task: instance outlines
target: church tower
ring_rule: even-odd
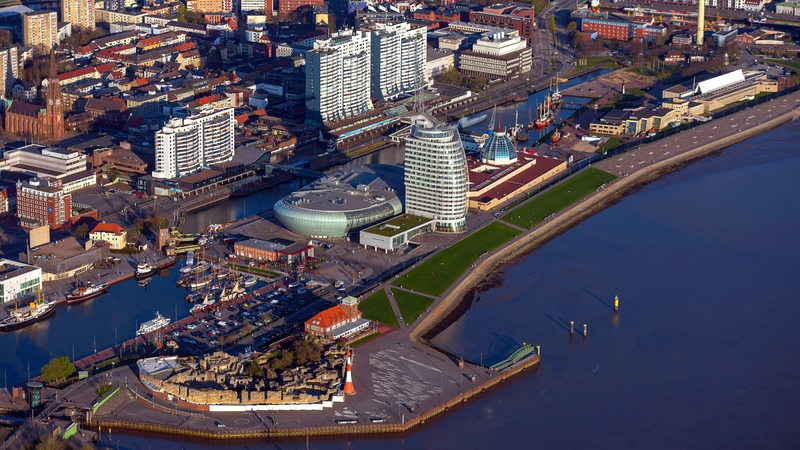
[[[51,50],[50,73],[46,90],[46,111],[44,119],[44,129],[45,137],[49,139],[52,143],[56,143],[63,139],[65,134],[63,99],[58,78],[54,53]]]

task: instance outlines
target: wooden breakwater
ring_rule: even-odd
[[[278,437],[329,436],[386,434],[405,433],[423,425],[439,416],[464,405],[467,401],[484,393],[490,389],[539,364],[540,360],[539,355],[533,355],[528,358],[505,370],[496,374],[486,381],[401,423],[344,424],[338,425],[303,427],[289,427],[253,430],[209,429],[191,429],[159,423],[137,422],[123,420],[101,419],[93,417],[91,421],[84,423],[84,427],[91,430],[106,429],[129,431],[142,433],[173,436],[196,439],[231,440],[248,440]]]

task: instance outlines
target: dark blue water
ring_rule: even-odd
[[[179,318],[187,316],[191,305],[184,300],[187,290],[175,286],[179,274],[176,269],[169,272],[165,270],[151,278],[146,287],[140,287],[133,278],[111,287],[108,293],[77,305],[69,306],[59,306],[54,317],[28,328],[9,333],[0,333],[0,369],[7,378],[9,386],[26,381],[29,365],[32,376],[38,376],[42,366],[52,358],[64,355],[78,359],[92,354],[96,350],[102,350],[134,337],[139,324],[153,318],[156,311],[175,320],[176,311]],[[0,382],[6,381],[0,377]]]
[[[480,294],[479,301],[459,320],[434,340],[436,344],[472,360],[496,361],[523,341],[542,345],[543,361],[539,370],[532,371],[407,437],[356,440],[311,440],[310,448],[724,448],[797,448],[800,431],[796,420],[800,402],[798,349],[800,308],[800,233],[800,207],[800,156],[792,147],[800,132],[800,123],[794,123],[738,145],[655,182],[586,221],[504,270],[504,285]],[[120,436],[122,448],[177,448],[183,444],[167,440]],[[587,339],[568,337],[569,320],[589,324]],[[274,441],[272,448],[304,448],[306,441]],[[618,317],[611,307],[615,293],[622,299]],[[264,442],[248,446],[262,449]],[[203,447],[192,442],[186,448]]]

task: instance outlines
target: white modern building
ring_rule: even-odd
[[[470,50],[463,51],[459,59],[459,69],[463,75],[471,77],[480,77],[492,80],[498,79],[507,80],[518,78],[529,72],[532,67],[532,52],[525,39],[515,33],[498,32],[489,33],[477,41]]]
[[[370,33],[362,31],[344,30],[326,39],[316,39],[312,50],[306,53],[306,106],[309,121],[335,122],[366,113],[373,109],[370,93],[370,58],[371,52]]]
[[[89,169],[85,155],[77,152],[60,148],[50,147],[35,144],[31,144],[12,150],[7,150],[4,154],[4,159],[0,161],[0,170],[11,170],[28,173],[39,177],[57,181],[66,193],[96,184],[96,175]]]
[[[234,153],[234,115],[232,107],[202,110],[198,113],[184,118],[174,118],[156,133],[155,143],[156,149],[155,169],[152,174],[154,178],[174,178],[198,171],[204,167],[232,160]]]
[[[0,50],[0,96],[5,96],[6,92],[11,92],[14,83],[19,76],[20,62],[18,47],[8,47],[10,48]]]
[[[405,141],[405,183],[406,195],[405,212],[412,215],[435,219],[434,230],[442,232],[461,232],[465,230],[468,204],[468,177],[466,157],[460,137],[456,127],[448,124],[437,124],[432,118],[421,116],[413,121],[411,134]]]
[[[42,270],[41,268],[18,262],[6,259],[0,259],[0,304],[21,300],[26,296],[35,295],[41,286]]]
[[[240,11],[244,13],[245,12],[265,12],[265,0],[241,0],[239,4],[240,4]]]
[[[426,75],[426,49],[427,29],[423,27],[412,27],[410,23],[402,22],[394,24],[377,23],[372,25],[371,36],[372,81],[371,85],[372,97],[380,100],[394,97],[400,94],[420,89],[428,85],[428,79]]]

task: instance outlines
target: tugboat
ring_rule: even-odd
[[[137,266],[135,277],[138,279],[143,279],[151,276],[155,274],[157,269],[155,266],[151,266],[148,262],[141,262]]]
[[[562,140],[562,136],[559,130],[555,130],[552,136],[551,141],[552,144],[557,144]]]
[[[85,285],[79,286],[66,296],[66,300],[68,305],[77,304],[103,294],[107,291],[108,287],[107,283],[94,284],[89,282]]]
[[[167,317],[162,316],[159,312],[156,312],[155,318],[145,322],[141,324],[137,332],[137,336],[149,333],[164,327],[170,323],[171,319]]]
[[[10,316],[0,321],[0,332],[7,332],[17,330],[28,326],[51,317],[55,314],[56,303],[53,301],[43,302],[41,298],[41,291],[39,290],[37,294],[37,301],[28,303],[29,305],[21,308],[17,307],[13,310],[8,311]]]

